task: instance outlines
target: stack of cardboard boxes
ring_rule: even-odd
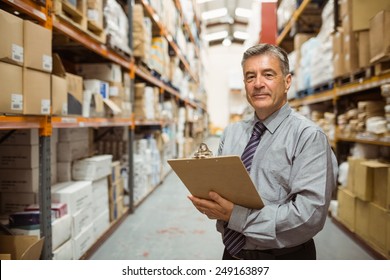
[[[333,36],[333,50],[334,76],[337,77],[349,74],[367,66],[378,60],[378,55],[389,42],[385,42],[384,38],[388,37],[385,31],[385,18],[387,13],[383,11],[390,9],[390,3],[386,0],[369,1],[359,0],[339,0],[340,8],[340,18],[343,26]],[[380,13],[376,19],[375,18],[378,13]]]
[[[0,9],[0,90],[1,94],[0,99],[0,113],[38,115],[49,115],[51,103],[50,74],[52,70],[52,32],[49,30],[30,21],[19,18]]]
[[[361,158],[349,157],[348,162],[349,166],[348,173],[347,185],[338,189],[338,218],[346,227],[368,243],[373,249],[377,251],[385,257],[390,258],[390,165],[376,160],[368,160]]]

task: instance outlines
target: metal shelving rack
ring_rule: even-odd
[[[115,126],[128,127],[129,139],[128,147],[129,155],[129,176],[128,185],[130,201],[128,214],[134,210],[133,195],[133,169],[132,165],[133,159],[133,144],[135,137],[135,127],[152,125],[163,126],[165,122],[136,122],[133,115],[129,118],[88,118],[68,116],[27,116],[23,115],[13,116],[0,115],[0,130],[7,130],[39,128],[39,204],[41,211],[41,234],[45,239],[41,259],[52,259],[51,202],[50,163],[50,141],[53,128],[90,127],[111,127]],[[184,105],[202,109],[206,113],[206,106],[185,98],[180,97],[180,93],[166,85],[156,78],[145,72],[135,65],[133,57],[128,58],[111,50],[104,45],[82,33],[71,25],[52,14],[53,0],[46,0],[46,6],[41,6],[31,0],[2,0],[8,7],[23,15],[36,21],[41,25],[49,29],[61,33],[96,54],[108,60],[118,64],[129,71],[132,89],[136,76],[159,88],[161,93],[166,92]],[[163,35],[167,40],[194,81],[198,83],[198,77],[191,69],[189,64],[184,55],[161,23],[157,21]],[[81,258],[88,258],[124,219],[126,215],[123,215],[120,219],[111,224],[109,228]],[[127,13],[129,17],[129,27],[132,31],[132,7],[135,1],[129,1]],[[158,18],[146,0],[141,2],[154,19]],[[129,32],[130,49],[132,49],[132,32]]]

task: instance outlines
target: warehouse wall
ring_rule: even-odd
[[[220,46],[209,47],[208,56],[205,62],[205,87],[208,94],[208,108],[210,117],[210,121],[213,126],[224,128],[229,122],[229,94],[230,90],[229,86],[231,83],[231,73],[241,73],[241,64],[240,66],[242,55],[244,50],[242,46],[234,44],[228,47]],[[242,76],[237,78],[242,80]],[[238,84],[235,80],[233,84]]]

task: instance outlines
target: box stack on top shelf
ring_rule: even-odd
[[[179,149],[177,142],[178,128],[176,124],[179,108],[197,112],[197,116],[190,121],[200,123],[196,128],[197,142],[206,135],[207,107],[196,97],[202,87],[198,85],[197,70],[193,68],[194,53],[184,32],[176,37],[177,27],[184,25],[173,17],[181,17],[176,8],[179,2],[167,0],[167,5],[175,10],[173,14],[166,10],[167,16],[163,22],[142,18],[149,29],[158,27],[163,36],[143,38],[149,59],[138,64],[138,47],[132,50],[128,41],[132,26],[129,20],[129,12],[139,16],[140,6],[124,5],[124,1],[80,0],[72,1],[48,0],[45,7],[31,3],[6,1],[0,10],[0,115],[0,139],[1,175],[0,188],[2,223],[10,227],[9,217],[19,221],[27,215],[35,217],[34,222],[24,234],[32,233],[44,238],[41,259],[72,259],[87,258],[110,233],[113,228],[161,182],[169,170],[164,163],[168,158],[176,157]],[[147,1],[140,1],[142,10],[147,8],[149,16],[155,18],[156,14]],[[62,216],[51,215],[59,203],[67,206]],[[82,209],[73,209],[72,205],[83,197],[92,199],[86,200]],[[101,173],[99,168],[102,157],[107,157],[105,167],[112,167]],[[145,168],[139,173],[135,168],[140,156]],[[178,91],[181,79],[186,81],[185,91]],[[90,177],[80,177],[79,169],[86,170]],[[138,175],[148,169],[147,177],[141,180]],[[137,141],[141,141],[144,149],[136,151]],[[23,137],[31,142],[20,142],[18,137]],[[31,208],[36,209],[34,213],[23,214]],[[144,90],[135,92],[141,84]],[[187,125],[181,128],[183,136],[185,131]],[[78,196],[78,192],[84,192],[86,196]],[[92,174],[104,176],[96,179]],[[25,225],[18,223],[14,228]],[[53,7],[54,14],[49,13]],[[15,10],[20,16],[14,15]]]
[[[390,2],[385,0],[373,3],[360,0],[341,0],[339,1],[327,1],[322,14],[323,23],[319,34],[296,34],[294,38],[295,48],[289,56],[295,60],[294,77],[298,82],[289,93],[290,104],[298,110],[321,125],[331,141],[341,166],[349,166],[347,180],[343,180],[340,174],[340,186],[337,192],[338,212],[334,218],[358,239],[367,245],[382,258],[390,258],[390,211],[388,203],[390,191],[388,176],[390,159],[390,148],[387,108],[387,94],[390,82],[389,67],[390,55],[389,51],[390,41],[385,31]],[[333,27],[327,29],[330,36],[327,40],[329,55],[315,55],[322,60],[313,64],[321,67],[326,64],[331,71],[326,75],[316,75],[316,77],[304,75],[305,70],[296,65],[308,65],[309,57],[312,46],[323,30],[325,12],[329,5],[338,7]],[[306,73],[316,73],[311,67]],[[317,78],[326,79],[321,82]],[[325,44],[319,44],[322,48]]]

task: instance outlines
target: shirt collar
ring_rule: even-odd
[[[285,103],[280,109],[275,112],[262,122],[270,133],[273,134],[278,127],[283,121],[283,120],[291,114],[292,110],[288,103]],[[259,120],[255,113],[252,121],[252,125],[254,125]]]

